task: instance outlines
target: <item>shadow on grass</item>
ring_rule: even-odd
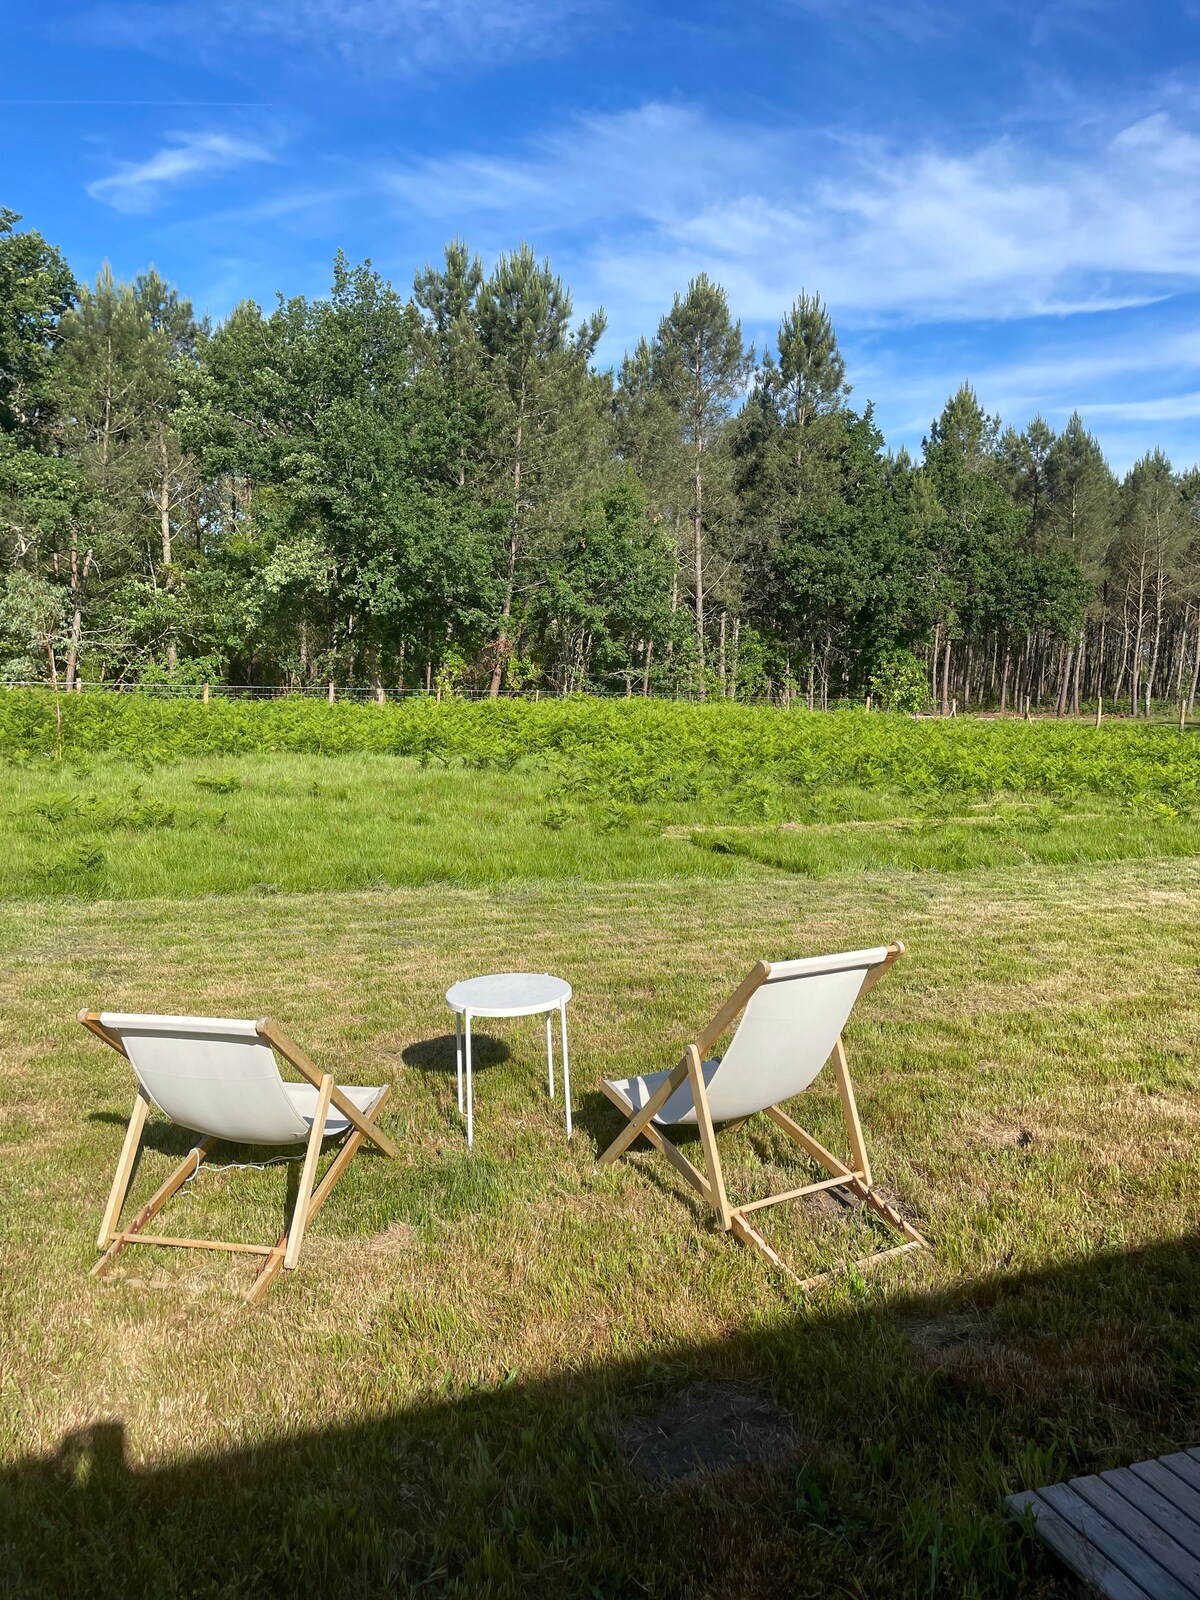
[[[457,1073],[456,1035],[445,1034],[411,1044],[401,1051],[401,1058],[406,1065],[427,1073]],[[511,1060],[512,1052],[506,1041],[484,1032],[472,1031],[472,1072]]]
[[[146,1149],[180,1160],[201,1141],[202,1136],[169,1122],[158,1116],[153,1116],[145,1123],[139,1150]],[[105,1124],[125,1129],[129,1123],[129,1113],[116,1111],[94,1111],[88,1113],[87,1120],[91,1122]],[[302,1159],[302,1154],[296,1159]]]
[[[386,1414],[328,1425],[315,1419],[281,1437],[143,1467],[130,1465],[119,1418],[70,1433],[51,1456],[21,1459],[0,1472],[0,1587],[6,1595],[173,1596],[351,1595],[764,1597],[871,1596],[1068,1596],[1078,1592],[1000,1510],[1006,1492],[1194,1444],[1200,1432],[1200,1246],[1185,1239],[1030,1272],[1000,1274],[948,1292],[859,1293],[803,1303],[781,1291],[777,1316],[719,1339],[635,1349],[616,1339],[611,1359],[410,1403],[400,1393]],[[679,1406],[679,1395],[719,1385],[751,1397],[731,1407],[741,1417],[764,1405],[777,1420],[775,1454],[728,1470],[650,1480],[631,1469],[627,1441]]]

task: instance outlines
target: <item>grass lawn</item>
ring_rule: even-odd
[[[481,771],[360,753],[189,759],[141,773],[120,761],[9,770],[0,800],[8,825],[0,886],[0,1590],[17,1595],[248,1596],[301,1593],[496,1596],[1070,1596],[1078,1591],[1000,1512],[1004,1493],[1200,1441],[1200,1284],[1197,1047],[1200,1019],[1200,847],[1188,811],[1138,809],[1103,794],[926,804],[885,787],[811,791],[772,819],[740,819],[721,796],[651,802],[614,816],[611,795],[564,795],[539,768]],[[934,1250],[802,1296],[712,1225],[665,1164],[644,1149],[611,1172],[594,1161],[619,1124],[597,1080],[666,1065],[753,960],[893,939],[910,952],[856,1011],[846,1038],[879,1185],[933,1240]],[[86,1276],[134,1085],[127,1066],[73,1022],[82,1006],[277,1017],[314,1057],[353,1082],[395,1084],[386,1118],[401,1158],[360,1155],[309,1233],[299,1264],[254,1312],[240,1305],[252,1269],[236,1257],[130,1249],[106,1281]],[[567,976],[578,1131],[570,1147],[545,1086],[540,1023],[487,1024],[476,1084],[476,1151],[468,1156],[455,1103],[453,1029],[441,995],[456,978],[513,967]],[[729,1384],[781,1418],[787,1437],[764,1459],[722,1474],[653,1480],[652,1422]],[[163,1214],[169,1230],[263,1242],[280,1230],[288,1173],[203,1173]],[[862,1224],[817,1202],[773,1213],[769,1234],[803,1273],[860,1253]],[[803,1171],[768,1124],[724,1137],[729,1188],[746,1198]],[[131,1199],[143,1201],[192,1141],[155,1123]],[[820,1081],[801,1118],[826,1143],[838,1139],[837,1093]]]

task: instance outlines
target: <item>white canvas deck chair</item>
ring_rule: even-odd
[[[138,1091],[96,1244],[104,1253],[91,1272],[101,1276],[128,1244],[140,1243],[261,1255],[264,1259],[247,1299],[257,1304],[281,1268],[294,1269],[306,1229],[357,1151],[368,1140],[390,1158],[398,1152],[377,1122],[391,1088],[338,1086],[331,1074],[322,1072],[269,1018],[255,1021],[80,1011],[78,1021],[129,1060],[138,1081]],[[217,1140],[260,1146],[305,1146],[304,1161],[291,1224],[273,1246],[152,1235],[143,1231],[165,1204],[198,1169]],[[118,1225],[148,1113],[153,1106],[178,1126],[203,1137],[123,1231]],[[348,1134],[319,1183],[316,1177],[323,1141]],[[287,1083],[280,1074],[275,1051],[298,1071],[306,1083]]]
[[[722,1226],[795,1281],[800,1281],[749,1220],[756,1211],[823,1190],[848,1190],[905,1240],[854,1263],[858,1268],[927,1245],[927,1241],[875,1192],[841,1035],[855,1003],[904,952],[903,944],[775,963],[760,962],[706,1026],[673,1070],[602,1083],[604,1093],[630,1120],[600,1158],[601,1165],[612,1163],[643,1135],[711,1205]],[[714,1125],[738,1126],[762,1111],[831,1176],[739,1206],[731,1206],[726,1195]],[[782,1110],[779,1105],[809,1087],[831,1056],[851,1152],[851,1165],[841,1162]],[[699,1171],[661,1131],[672,1126],[698,1127],[705,1170]],[[740,1016],[740,1023],[722,1058],[705,1059],[705,1053]],[[802,1287],[811,1287],[829,1275],[804,1280]]]

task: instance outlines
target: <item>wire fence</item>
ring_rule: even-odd
[[[235,685],[223,684],[106,682],[77,680],[70,690],[60,685],[60,694],[89,693],[131,694],[171,699],[216,700],[261,700],[298,699],[384,703],[405,700],[485,700],[494,699],[532,701],[578,697],[613,699],[643,698],[640,688],[627,693],[625,689],[591,688],[585,691],[572,691],[543,687],[524,689],[503,688],[496,695],[487,689],[457,688],[445,691],[422,686],[412,687],[327,684],[295,685]],[[36,689],[50,691],[53,686],[47,680],[5,680],[4,689]],[[672,695],[653,694],[651,698],[686,699],[695,697],[682,694]]]
[[[480,701],[496,700],[530,702],[579,698],[612,700],[643,699],[694,702],[701,698],[694,692],[651,690],[647,697],[639,685],[631,687],[589,687],[583,690],[542,686],[516,689],[505,687],[494,693],[488,688],[456,687],[449,689],[351,684],[323,683],[303,685],[141,682],[76,680],[71,689],[58,685],[60,695],[93,693],[120,694],[201,701],[236,700],[268,701],[294,699],[334,702],[377,703],[455,700]],[[740,704],[793,705],[804,703],[804,693],[778,688],[770,692],[735,697]],[[50,692],[53,686],[46,680],[12,680],[3,680],[3,689],[35,689]],[[826,710],[864,704],[861,699],[830,698]],[[734,698],[710,688],[707,698],[714,701]]]
[[[614,700],[641,699],[696,703],[701,698],[693,692],[643,694],[641,689],[589,688],[585,691],[541,687],[521,689],[505,688],[494,694],[488,689],[459,688],[443,691],[438,688],[331,684],[289,685],[235,685],[215,683],[111,682],[77,680],[70,690],[59,686],[60,696],[94,693],[116,694],[205,703],[299,699],[329,703],[388,704],[417,701],[440,702],[444,700],[530,702],[580,698]],[[960,707],[956,699],[946,711],[930,706],[924,712],[910,713],[920,720],[949,716],[988,720],[1056,718],[1096,721],[1131,717],[1128,703],[1090,702],[1076,715],[1057,711],[1052,699],[1037,703],[1030,697],[1023,706],[1014,705],[1001,712],[996,706]],[[807,706],[805,692],[779,687],[767,693],[736,697],[737,704],[831,712],[882,709],[871,697],[830,696],[826,703]],[[1181,729],[1194,719],[1196,708],[1186,696],[1156,700],[1148,712],[1137,713],[1137,720],[1177,721]],[[46,680],[11,680],[0,683],[3,690],[32,689],[50,693],[54,686]],[[711,689],[706,699],[712,704],[729,698]]]

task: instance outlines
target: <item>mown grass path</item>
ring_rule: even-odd
[[[1186,859],[811,880],[755,864],[750,878],[432,887],[371,892],[0,904],[0,1572],[12,1592],[171,1595],[345,1594],[759,1596],[1061,1595],[1070,1592],[999,1514],[1004,1492],[1200,1440],[1200,1286],[1197,1043],[1200,1027],[1200,860]],[[935,1241],[935,1253],[801,1300],[709,1223],[647,1153],[606,1174],[594,1162],[614,1126],[597,1078],[664,1065],[752,960],[896,938],[910,954],[864,1004],[847,1037],[878,1179]],[[399,1162],[360,1157],[313,1229],[299,1266],[252,1315],[239,1309],[245,1264],[145,1250],[106,1283],[88,1280],[95,1230],[133,1092],[127,1069],[72,1022],[81,1004],[279,1017],[314,1056],[355,1082],[391,1081]],[[657,1491],[630,1477],[612,1431],[696,1377],[738,1377],[790,1410],[797,1451],[774,1464]],[[468,1156],[456,1113],[446,985],[474,971],[547,968],[569,978],[578,1135],[569,1149],[545,1092],[537,1024],[490,1028],[476,1089],[477,1151]],[[266,1239],[283,1214],[283,1172],[202,1177],[178,1203],[191,1231]],[[852,1226],[816,1207],[783,1223],[777,1238],[804,1267],[839,1259]],[[728,1181],[744,1194],[777,1178],[782,1143],[752,1124],[729,1141]],[[145,1155],[134,1193],[144,1197],[185,1144],[164,1128]],[[833,1089],[805,1097],[814,1132],[837,1137]]]

